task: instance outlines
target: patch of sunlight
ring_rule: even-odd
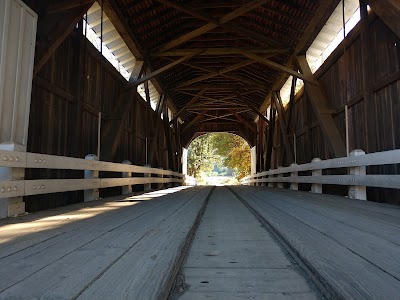
[[[186,186],[181,186],[164,190],[151,192],[140,195],[128,197],[125,198],[121,201],[112,201],[100,204],[94,207],[87,207],[76,210],[72,212],[68,212],[61,214],[49,216],[45,216],[39,219],[33,220],[29,220],[29,217],[34,215],[20,217],[21,223],[11,224],[4,225],[0,227],[0,245],[11,242],[16,239],[38,233],[58,229],[69,224],[83,220],[92,218],[111,211],[138,204],[136,201],[149,200],[170,194],[175,193],[190,187]],[[47,214],[53,213],[50,209]],[[51,236],[55,234],[48,234]]]

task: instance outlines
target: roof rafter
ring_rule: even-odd
[[[158,51],[165,51],[173,48],[196,37],[201,35],[230,21],[240,16],[245,14],[255,8],[262,5],[269,0],[254,0],[240,7],[225,15],[216,21],[206,16],[208,23],[205,25],[179,37],[159,47]],[[181,5],[168,0],[156,0],[168,5],[172,5],[177,9],[184,9],[188,13],[193,11],[191,9],[185,8]],[[274,46],[280,46],[280,44],[268,38],[270,44]],[[203,14],[196,13],[197,17]],[[249,32],[246,31],[246,36],[248,37]],[[236,26],[236,32],[239,28]]]

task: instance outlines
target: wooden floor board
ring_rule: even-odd
[[[365,240],[366,236],[356,234],[345,236],[342,230],[356,230],[351,228],[346,228],[342,223],[340,226],[331,219],[319,216],[313,212],[306,213],[306,209],[288,197],[284,198],[279,191],[274,194],[274,190],[270,190],[269,196],[258,194],[258,189],[243,187],[238,187],[233,189],[252,207],[292,246],[311,269],[344,299],[395,299],[399,296],[400,281],[383,269],[378,267],[349,248],[350,243],[354,248],[357,241]],[[371,249],[367,248],[363,250],[363,254],[372,256],[377,247],[382,247],[382,252],[390,244],[378,243]],[[398,255],[386,257],[388,265],[398,259]],[[396,266],[389,269],[392,274],[400,274],[400,270]],[[336,233],[328,228],[328,224],[337,227]],[[323,230],[330,230],[328,236]],[[340,236],[341,242],[337,242]],[[353,241],[349,240],[351,235]],[[391,248],[392,252],[396,248]]]
[[[379,237],[378,232],[374,235],[367,232],[361,229],[356,228],[332,219],[337,217],[339,213],[328,209],[328,211],[324,210],[322,206],[312,205],[303,200],[295,199],[281,195],[275,198],[275,193],[271,192],[267,193],[258,191],[257,194],[268,197],[268,204],[269,204],[282,211],[326,236],[360,256],[398,279],[400,274],[400,260],[393,260],[399,253],[400,235],[396,237],[399,243],[397,245],[383,238]],[[362,224],[365,228],[371,227],[369,220],[365,220]],[[351,223],[352,219],[350,214],[348,214],[346,223]],[[382,234],[386,228],[380,228]],[[330,211],[332,218],[330,218],[329,211]],[[396,231],[400,234],[400,230]]]
[[[159,225],[166,221],[179,211],[197,194],[204,198],[204,192],[192,188],[190,191],[151,200],[139,205],[133,205],[126,207],[124,212],[115,211],[113,217],[94,220],[92,226],[84,226],[75,231],[69,231],[62,236],[56,237],[57,242],[43,246],[39,244],[14,254],[16,259],[12,255],[0,260],[0,282],[3,291],[0,295],[0,298],[13,297],[19,299],[29,298],[66,299],[74,298],[84,289],[98,278],[98,276],[107,270],[117,261]],[[42,249],[34,249],[38,247]]]

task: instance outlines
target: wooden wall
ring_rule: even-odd
[[[101,54],[82,35],[80,30],[76,29],[63,43],[35,77],[33,83],[28,143],[28,151],[33,152],[81,158],[88,154],[97,154],[98,112],[102,111],[102,130],[106,128],[111,120],[111,113],[121,92],[125,89],[127,82],[105,58],[101,67]],[[128,160],[137,165],[144,165],[146,161],[146,136],[149,143],[153,139],[155,124],[163,122],[142,98],[136,93],[133,104],[124,119],[122,132],[117,151],[112,159],[105,159],[100,155],[101,160],[110,160],[116,162]],[[25,197],[27,211],[30,212],[83,201],[83,191]],[[149,155],[149,164],[154,167],[160,167],[178,170],[178,158],[174,156],[174,164],[169,166],[168,161],[164,124],[160,124],[159,134],[156,145],[156,155]],[[26,178],[30,179],[45,178],[83,178],[83,171],[51,170],[27,170]],[[119,193],[119,188],[103,190],[101,196]],[[105,152],[110,145],[102,143],[101,152]],[[177,151],[177,145],[173,143],[173,151]],[[132,101],[132,95],[124,101]],[[101,70],[103,70],[103,80],[101,80]]]
[[[347,103],[349,107],[349,150],[361,149],[369,153],[400,148],[400,39],[378,18],[372,15],[367,32],[370,37],[370,47],[364,50],[369,51],[369,58],[367,65],[363,64],[362,53],[361,22],[355,27],[315,74],[323,88],[332,106],[336,111],[333,118],[345,142],[345,116],[344,107]],[[302,91],[296,96],[293,119],[294,127],[291,131],[296,133],[297,139],[297,164],[306,163],[317,157],[324,159],[330,158],[326,142],[320,129],[306,93]],[[391,203],[400,205],[400,191],[389,189],[368,188],[368,200]],[[282,163],[281,139],[278,122],[277,121],[274,141],[275,149],[272,159],[274,168]],[[366,170],[370,174],[400,174],[400,166],[371,167]],[[371,98],[364,97],[363,72],[369,72],[371,78],[366,90],[370,90]],[[336,187],[325,187],[332,192],[342,194],[346,192],[346,188]],[[340,170],[332,170],[331,172],[340,173]],[[344,55],[344,49],[343,42],[347,47]]]

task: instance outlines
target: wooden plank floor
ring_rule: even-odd
[[[326,294],[334,299],[400,299],[400,207],[355,200],[336,196],[261,187],[216,187],[212,193],[212,187],[176,188],[125,198],[121,197],[63,207],[0,221],[0,299],[166,299],[185,251],[204,210],[204,215],[184,268],[187,283],[191,286],[181,299],[238,299],[248,296],[254,299],[277,298],[316,298],[314,294],[290,259],[285,256],[266,230],[261,227],[254,214],[277,235],[281,237],[315,277]],[[258,290],[253,293],[249,292],[249,286]],[[248,294],[235,293],[247,290]],[[232,261],[237,262],[232,269]]]
[[[0,220],[0,299],[74,299],[78,298],[93,299],[159,299],[165,297],[174,277],[170,277],[181,256],[181,251],[187,244],[187,237],[205,206],[207,196],[211,191],[211,187],[203,188],[186,188],[180,187],[129,198],[122,201],[98,201],[65,207],[20,217],[16,219]]]
[[[232,187],[233,191],[291,246],[307,267],[311,270],[334,299],[400,299],[400,211],[399,207],[350,199],[336,196],[261,187]]]
[[[216,300],[245,299],[253,299],[306,300],[319,299],[318,294],[305,278],[298,267],[272,237],[256,218],[236,197],[227,187],[216,187],[213,192],[194,238],[181,272],[185,284],[181,283],[181,287],[185,292],[173,296],[172,299],[189,300],[212,299]]]

